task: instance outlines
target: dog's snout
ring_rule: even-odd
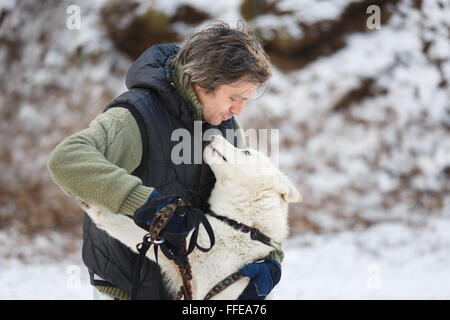
[[[216,136],[214,134],[212,137],[211,135],[210,141],[213,142],[216,140]]]

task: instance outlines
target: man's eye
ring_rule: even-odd
[[[243,153],[244,154],[250,156],[251,156],[251,154],[248,150],[244,150]]]

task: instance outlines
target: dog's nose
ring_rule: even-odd
[[[213,142],[215,141],[216,137],[214,134],[212,137],[211,135],[210,141]]]

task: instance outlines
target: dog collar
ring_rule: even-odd
[[[237,230],[244,233],[250,233],[250,239],[258,241],[264,244],[275,248],[279,248],[279,245],[269,237],[258,229],[244,224],[230,218],[223,216],[218,215],[211,211],[210,210],[207,214],[227,224]]]

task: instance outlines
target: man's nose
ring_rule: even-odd
[[[238,116],[242,112],[245,102],[246,101],[239,101],[241,102],[237,102],[231,106],[229,111],[233,114]]]

